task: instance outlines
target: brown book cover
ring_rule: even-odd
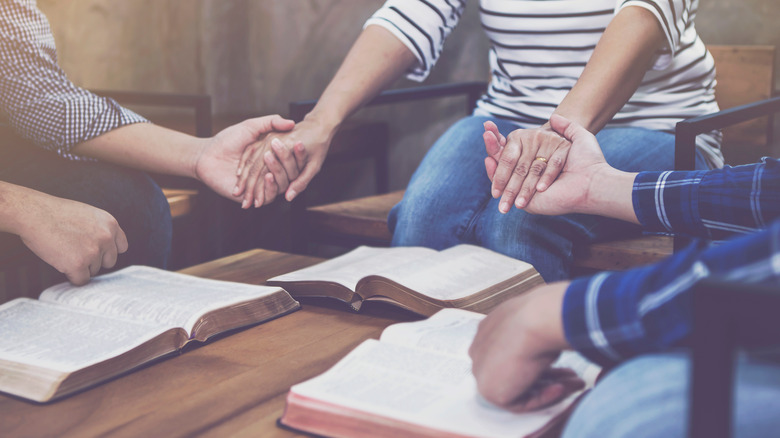
[[[191,341],[204,342],[214,335],[237,328],[266,321],[298,309],[300,305],[284,289],[205,279],[148,267],[133,266],[94,278],[88,285],[77,287],[65,282],[43,291],[38,300],[22,298],[0,305],[0,391],[38,402],[47,402],[96,384],[178,350]]]

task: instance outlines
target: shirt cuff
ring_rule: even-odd
[[[707,171],[667,171],[659,172],[639,172],[634,182],[632,194],[633,207],[638,219],[645,230],[649,231],[699,235],[706,231],[702,229],[698,201],[698,193],[700,180],[706,175]]]

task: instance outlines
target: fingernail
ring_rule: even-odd
[[[254,205],[256,208],[260,207],[260,204],[259,199],[256,199],[254,203]]]
[[[500,203],[499,209],[501,213],[506,213],[509,211],[510,207],[508,202],[504,201]]]
[[[519,208],[523,208],[525,205],[526,201],[524,198],[520,197],[519,199],[518,197],[516,204],[518,207]]]
[[[547,185],[543,183],[539,183],[537,187],[537,191],[542,191],[546,190],[547,186]]]
[[[235,196],[237,196],[239,192],[239,187],[240,186],[236,185],[233,190],[232,193]]]
[[[501,194],[499,190],[495,189],[493,190],[492,191],[492,197],[494,198],[498,198],[500,195]]]
[[[242,174],[242,170],[243,170],[240,166],[237,170],[236,175],[239,176]]]
[[[271,144],[273,147],[281,147],[282,145],[281,141],[277,138],[273,138],[275,139],[272,139]]]
[[[249,205],[249,204],[248,200],[244,199],[242,203],[242,207],[243,209],[247,209]]]
[[[287,199],[288,201],[292,201],[297,195],[297,193],[295,190],[289,189],[287,195]]]

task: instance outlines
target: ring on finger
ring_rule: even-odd
[[[543,163],[547,163],[548,159],[544,157],[538,156],[534,159],[534,161],[539,160],[537,161],[542,161]]]

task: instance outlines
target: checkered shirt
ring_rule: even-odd
[[[97,96],[73,84],[58,65],[54,39],[47,19],[37,7],[35,0],[0,0],[0,123],[8,125],[17,133],[34,144],[69,158],[75,158],[70,152],[75,145],[98,136],[118,127],[147,120],[133,112],[118,105],[114,100]]]
[[[642,225],[650,230],[675,232],[710,239],[730,239],[715,245],[701,239],[659,263],[622,272],[606,272],[573,281],[566,292],[563,308],[564,329],[568,341],[576,349],[595,362],[609,366],[639,354],[657,352],[685,344],[691,332],[693,307],[692,286],[701,279],[713,275],[732,281],[780,286],[780,161],[765,158],[761,163],[706,171],[674,172],[641,172],[636,179],[633,188],[633,206]]]

